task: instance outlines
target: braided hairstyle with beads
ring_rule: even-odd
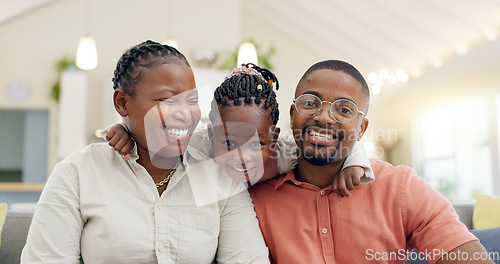
[[[271,109],[270,117],[275,126],[278,122],[279,116],[278,104],[276,98],[276,94],[273,88],[273,84],[276,83],[276,90],[279,90],[279,82],[275,75],[267,69],[259,67],[256,64],[248,63],[239,68],[233,69],[233,72],[225,79],[223,83],[216,88],[214,92],[214,98],[211,105],[211,111],[209,117],[213,121],[214,116],[218,111],[218,107],[232,106],[249,105],[253,104],[260,105],[265,109]],[[238,69],[243,70],[238,72]]]
[[[131,96],[135,95],[135,85],[141,81],[143,69],[151,69],[163,64],[166,64],[182,62],[190,66],[184,55],[176,49],[170,46],[161,44],[150,40],[148,40],[131,48],[122,55],[117,64],[112,81],[113,81],[113,89],[121,89]]]

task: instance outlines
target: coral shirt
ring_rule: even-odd
[[[274,263],[403,263],[406,258],[416,258],[410,254],[414,246],[434,264],[443,254],[465,243],[476,239],[459,220],[451,204],[433,189],[410,168],[405,166],[394,167],[387,163],[371,159],[371,164],[376,180],[369,184],[358,185],[352,192],[352,197],[340,199],[331,190],[331,186],[323,189],[308,183],[296,180],[293,170],[287,174],[252,187],[250,191],[264,237]]]

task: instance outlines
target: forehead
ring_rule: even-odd
[[[265,109],[258,105],[242,105],[240,106],[219,106],[219,110],[220,118],[224,123],[245,123],[250,125],[256,129],[259,134],[267,134],[269,130],[273,125],[273,122],[270,116],[271,109]]]
[[[362,85],[355,79],[351,76],[341,71],[337,71],[326,69],[320,69],[322,70],[317,70],[310,73],[301,80],[297,86],[295,97],[297,97],[307,92],[315,92],[315,94],[319,94],[322,100],[332,100],[340,98],[346,98],[354,100],[355,102],[362,101],[363,96]]]
[[[184,63],[180,62],[173,62],[159,65],[155,67],[148,69],[144,69],[144,77],[141,83],[147,83],[147,85],[167,85],[171,87],[175,87],[177,86],[184,89],[192,89],[196,87],[195,82],[194,75],[190,67]]]

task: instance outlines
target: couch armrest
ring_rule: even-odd
[[[466,225],[468,229],[472,229],[472,218],[473,216],[474,204],[454,204],[453,206],[455,210],[459,217],[459,220]]]
[[[0,249],[0,260],[2,260],[2,263],[20,263],[20,258],[22,250],[26,242],[28,232],[33,216],[33,212],[21,211],[7,211],[7,215],[1,236],[2,242]]]

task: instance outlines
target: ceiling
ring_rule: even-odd
[[[54,1],[55,0],[0,0],[0,25],[11,19],[15,18],[35,9],[47,3]]]
[[[398,69],[402,69],[412,78],[417,78],[429,69],[438,68],[451,58],[464,55],[478,44],[497,39],[500,34],[500,0],[348,0],[256,0],[242,2],[243,9],[257,19],[261,19],[292,39],[325,58],[338,58],[351,62],[364,74],[373,73],[369,78],[374,82],[380,82],[382,78],[380,70],[385,68],[389,76],[394,75]]]
[[[318,53],[318,57],[343,59],[352,63],[364,74],[374,73],[367,79],[380,82],[382,77],[380,71],[385,68],[389,76],[395,76],[396,70],[402,69],[412,78],[416,78],[429,69],[438,68],[449,59],[464,55],[478,44],[497,39],[500,34],[500,0],[329,0],[255,0],[251,1],[241,1],[242,11],[264,22],[310,50]],[[22,15],[54,0],[0,0],[0,24]]]

